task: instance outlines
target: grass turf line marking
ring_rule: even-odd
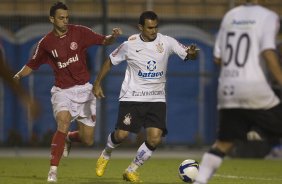
[[[240,179],[251,180],[255,180],[270,181],[282,181],[282,178],[265,178],[255,177],[239,176],[229,175],[225,175],[215,174],[215,177],[225,178],[234,179]]]

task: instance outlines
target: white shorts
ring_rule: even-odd
[[[96,99],[92,92],[93,85],[89,83],[87,83],[83,85],[76,85],[70,88],[66,89],[62,89],[58,87],[54,86],[52,87],[51,92],[51,101],[53,108],[53,114],[56,119],[56,117],[57,113],[61,111],[69,111],[72,117],[72,121],[76,119],[82,123],[88,126],[95,126],[96,121],[93,121],[92,117],[90,116],[96,116]]]

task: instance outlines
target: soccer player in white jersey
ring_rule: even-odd
[[[141,33],[130,36],[128,40],[123,43],[115,50],[111,53],[109,57],[104,63],[94,83],[93,93],[98,98],[104,97],[103,91],[101,87],[102,80],[109,71],[113,65],[117,65],[124,61],[128,62],[124,80],[121,88],[119,100],[120,101],[118,117],[115,131],[110,134],[105,148],[102,152],[97,162],[96,169],[97,176],[103,175],[113,150],[121,144],[128,136],[130,132],[134,133],[138,133],[143,126],[146,130],[147,137],[145,142],[138,148],[136,156],[123,174],[123,179],[132,182],[140,182],[138,174],[136,170],[139,166],[143,165],[145,161],[149,159],[156,148],[160,144],[162,136],[165,136],[167,132],[166,127],[166,99],[165,94],[166,75],[168,59],[171,54],[177,54],[181,59],[186,60],[195,59],[197,55],[197,48],[193,45],[186,47],[173,38],[162,34],[158,33],[158,16],[152,11],[146,11],[141,14],[138,25]]]
[[[203,155],[200,167],[199,173],[194,184],[206,184],[220,166],[225,155],[231,151],[235,140],[246,140],[248,131],[254,126],[259,127],[263,135],[267,137],[273,135],[279,137],[282,135],[282,107],[279,99],[272,90],[264,74],[262,65],[266,65],[268,69],[278,83],[282,86],[282,71],[275,50],[275,38],[279,29],[279,18],[277,14],[257,4],[257,1],[246,1],[246,3],[230,10],[224,17],[215,43],[214,52],[215,62],[221,65],[221,70],[219,78],[218,94],[219,122],[218,135],[217,139],[208,152]]]

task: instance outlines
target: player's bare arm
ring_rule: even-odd
[[[192,44],[189,46],[188,47],[186,51],[187,53],[187,57],[186,55],[185,61],[188,60],[195,60],[197,58],[198,54],[198,52],[200,49],[195,46],[197,45]]]
[[[111,35],[106,36],[104,41],[103,44],[104,45],[108,45],[113,44],[118,36],[122,34],[122,32],[121,28],[113,28],[112,33]]]
[[[217,65],[221,65],[221,58],[214,57],[214,63]]]
[[[13,73],[11,69],[6,65],[2,59],[1,58],[0,65],[0,78],[1,76],[4,80],[4,81],[12,90],[19,98],[22,104],[28,109],[29,109],[29,114],[31,119],[36,119],[40,114],[40,106],[36,100],[31,97],[25,89],[21,86],[19,82],[15,81],[15,79],[13,79]]]
[[[31,101],[30,98],[27,93],[21,85],[16,81],[14,80],[18,78],[19,77],[13,77],[13,72],[5,63],[1,58],[0,65],[0,77],[2,77],[3,78],[5,83],[15,92],[15,94],[19,96],[22,101],[26,104]]]
[[[29,110],[30,115],[31,119],[35,119],[40,115],[41,111],[41,109],[39,103],[34,99],[23,89],[19,92],[18,96],[19,96],[22,102]],[[23,77],[27,76],[31,74],[33,70],[29,67],[25,65],[18,73],[13,76],[13,79],[17,81],[15,82],[20,86],[19,80]]]
[[[103,92],[103,90],[101,86],[101,83],[104,78],[110,70],[112,66],[111,60],[109,59],[110,58],[106,59],[93,85],[93,94],[94,94],[96,98],[101,99],[99,98],[104,98],[105,96]]]
[[[9,68],[1,58],[0,65],[0,78],[3,78],[5,83],[18,95],[20,95],[25,92],[23,88],[20,85],[20,84],[13,79],[13,74],[12,69],[11,71],[10,66]]]
[[[281,84],[282,86],[282,71],[280,63],[279,65],[279,60],[277,55],[275,51],[270,49],[262,52],[262,55],[266,63],[266,64],[270,71],[273,76],[280,86]]]
[[[29,67],[26,65],[16,74],[15,74],[13,78],[16,80],[18,80],[22,78],[23,77],[27,76],[31,74],[33,70]]]

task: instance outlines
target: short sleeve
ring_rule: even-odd
[[[87,47],[93,45],[102,45],[103,42],[105,38],[105,36],[97,33],[89,28],[84,26],[79,26],[83,37],[82,42],[83,40],[86,46]]]
[[[110,58],[113,65],[117,65],[123,61],[126,60],[127,53],[128,43],[129,42],[123,42],[120,46],[115,49],[110,55]]]
[[[36,70],[43,64],[45,64],[46,59],[44,59],[48,57],[48,55],[45,50],[44,50],[42,46],[43,44],[42,40],[39,41],[37,47],[36,47],[32,57],[28,62],[26,65],[31,68],[31,69]]]
[[[275,49],[276,47],[275,43],[276,37],[276,36],[278,33],[280,26],[279,17],[274,13],[272,13],[265,17],[265,18],[261,28],[261,39],[262,37],[260,44],[260,51],[262,51],[268,49]]]
[[[177,54],[183,61],[186,58],[187,54],[186,49],[187,51],[187,47],[186,46],[182,44],[174,38],[167,36],[166,36],[171,49],[170,54],[174,53]]]
[[[222,53],[221,49],[220,45],[221,45],[223,38],[224,28],[224,24],[227,16],[225,16],[222,21],[220,27],[220,28],[216,36],[214,47],[213,52],[213,56],[217,58],[221,58],[221,51]]]

